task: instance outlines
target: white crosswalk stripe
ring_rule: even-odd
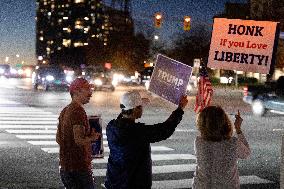
[[[0,97],[0,130],[4,130],[8,133],[15,135],[18,138],[25,141],[30,144],[40,148],[43,151],[49,154],[59,154],[59,147],[55,140],[58,120],[57,121],[58,115],[35,108],[29,107],[24,107],[19,103],[1,99]],[[151,147],[152,151],[151,155],[153,162],[157,162],[152,166],[153,174],[154,175],[173,173],[185,173],[187,174],[195,171],[196,163],[196,157],[191,154],[179,154],[175,153],[175,149],[164,146],[154,145]],[[105,156],[102,158],[95,159],[92,161],[93,167],[93,175],[99,177],[105,177],[106,173],[106,165],[108,160],[109,150],[108,144],[106,138],[106,131],[103,129],[103,141]],[[183,179],[169,180],[154,180],[153,183],[152,188],[174,189],[175,188],[188,188],[192,187],[192,178]],[[269,180],[253,175],[248,175],[246,176],[240,176],[240,183],[244,185],[249,184],[261,184],[274,183]],[[187,129],[189,130],[179,130],[176,132],[197,132],[194,130]],[[173,162],[179,162],[183,164],[176,164]],[[12,107],[16,105],[18,107]],[[101,168],[98,168],[99,164]]]

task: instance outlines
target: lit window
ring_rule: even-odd
[[[51,6],[51,9],[54,9],[55,7],[55,5],[53,3]]]
[[[38,60],[43,60],[43,57],[42,56],[38,56]]]
[[[74,48],[75,47],[83,46],[83,43],[81,42],[75,42],[74,44]]]
[[[89,20],[89,18],[88,17],[84,17],[85,20]]]
[[[78,3],[84,3],[84,0],[76,0],[73,2]]]
[[[89,43],[84,43],[85,46],[89,45],[87,44]]]
[[[48,12],[48,16],[51,16],[51,12]]]
[[[69,39],[63,39],[63,41],[62,45],[66,47],[71,46],[71,40]]]
[[[46,49],[47,52],[50,52],[51,49],[48,47]]]
[[[67,7],[69,7],[69,4],[64,5]]]
[[[106,44],[108,43],[104,43],[104,46],[108,45]]]
[[[41,41],[45,40],[44,39],[42,36],[38,39]]]
[[[62,19],[58,19],[58,23],[61,23],[62,21]]]
[[[61,50],[63,48],[59,47],[58,46],[57,50]]]
[[[75,28],[78,29],[83,29],[84,27],[83,26],[83,22],[79,20],[78,19],[75,23]]]
[[[63,28],[63,31],[68,31],[66,32],[71,33],[71,29],[69,28]]]
[[[67,20],[69,18],[67,17],[63,17],[64,20]]]
[[[106,27],[102,26],[102,30],[103,29]]]

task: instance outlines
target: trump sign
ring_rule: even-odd
[[[149,87],[149,91],[154,93],[167,100],[173,103],[178,105],[181,95],[185,95],[187,86],[192,72],[192,67],[189,66],[175,60],[169,58],[163,55],[159,54],[157,57],[156,63],[153,72],[150,82]]]

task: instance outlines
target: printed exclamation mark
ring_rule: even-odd
[[[265,59],[265,66],[267,66],[268,61],[268,57],[270,56],[266,56]]]

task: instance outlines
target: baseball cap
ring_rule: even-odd
[[[140,92],[134,91],[129,91],[125,93],[121,96],[120,100],[121,108],[124,110],[128,110],[133,109],[138,106],[141,106],[143,102],[142,103],[142,99],[139,93]]]
[[[69,91],[72,93],[76,90],[78,90],[82,88],[90,88],[91,86],[87,80],[83,78],[75,78],[77,79],[73,80],[69,87]]]

